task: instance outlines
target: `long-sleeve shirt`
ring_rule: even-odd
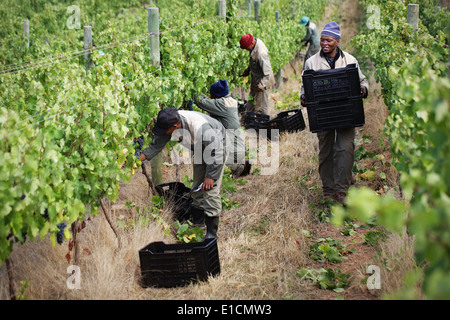
[[[206,164],[206,177],[216,180],[219,178],[223,170],[223,165],[226,159],[225,150],[225,129],[221,123],[209,116],[199,112],[179,110],[179,113],[182,125],[181,129],[176,131],[171,135],[154,136],[151,144],[141,152],[145,155],[147,160],[150,160],[163,150],[168,142],[172,139],[181,143],[184,147],[188,148],[193,152],[194,158],[194,164]]]
[[[269,53],[267,48],[264,43],[260,39],[256,39],[256,42],[255,46],[250,53],[250,57],[249,68],[251,72],[251,92],[257,92],[258,85],[269,89],[275,84],[275,80],[272,69],[269,57]]]
[[[307,28],[307,32],[305,36],[302,40],[302,41],[307,43],[310,42],[310,47],[313,48],[318,48],[320,45],[320,39],[318,31],[316,25],[312,22],[310,22],[308,27]]]
[[[240,125],[238,111],[238,104],[236,100],[229,94],[221,98],[216,99],[208,98],[205,94],[201,94],[198,99],[194,101],[197,106],[203,110],[209,113],[210,116],[221,122],[225,129],[239,129]]]
[[[199,108],[209,113],[210,116],[218,120],[226,128],[227,142],[227,152],[233,153],[233,158],[229,158],[236,163],[242,163],[245,159],[245,147],[240,130],[240,124],[238,112],[238,102],[229,94],[221,98],[216,99],[208,98],[205,94],[201,94],[194,102]],[[234,149],[230,149],[232,145]]]

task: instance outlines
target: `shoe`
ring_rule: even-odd
[[[241,176],[245,176],[249,174],[250,174],[252,164],[251,166],[251,163],[248,161],[250,160],[245,160],[244,169],[240,176],[243,177]]]
[[[324,193],[323,196],[323,200],[327,201],[330,200],[334,200],[334,194],[332,193]]]
[[[342,204],[344,204],[346,197],[346,192],[335,192],[333,196],[333,199],[338,202]]]
[[[244,164],[238,164],[236,168],[232,173],[232,177],[235,179],[239,178],[242,174],[245,168]]]
[[[217,238],[217,234],[219,222],[219,217],[213,217],[205,216],[205,225],[206,223],[207,232],[205,238],[206,239],[213,238]]]

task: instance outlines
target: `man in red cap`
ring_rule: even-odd
[[[269,91],[275,83],[275,80],[271,66],[268,50],[267,48],[261,39],[255,38],[250,34],[246,34],[240,38],[240,45],[241,49],[248,50],[250,53],[250,58],[249,67],[240,75],[245,77],[251,74],[251,81],[250,94],[253,98],[253,100],[249,100],[246,106],[247,111],[268,114],[270,105],[269,96]]]

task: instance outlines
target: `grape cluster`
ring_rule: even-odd
[[[144,140],[143,137],[138,137],[140,138],[135,139],[133,143],[133,145],[135,149],[135,156],[139,157],[141,153],[142,148],[144,144]]]
[[[62,244],[64,239],[64,233],[63,235],[64,230],[66,227],[67,226],[65,222],[63,222],[57,225],[58,229],[59,227],[59,231],[56,235],[57,240],[58,244]]]
[[[42,214],[42,216],[44,219],[48,219],[49,218],[48,209],[45,209],[44,214]]]

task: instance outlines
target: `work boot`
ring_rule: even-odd
[[[239,178],[243,172],[245,168],[244,164],[238,164],[236,168],[232,172],[232,177],[235,179]]]
[[[340,204],[344,204],[346,197],[346,192],[335,192],[333,197],[335,201],[339,202]]]
[[[206,236],[205,237],[206,239],[211,238],[217,238],[217,234],[219,221],[219,217],[210,217],[206,215],[205,218],[205,222],[207,230]]]
[[[249,160],[245,160],[244,169],[243,171],[240,175],[241,177],[250,174],[251,168],[251,162],[250,164]]]
[[[191,206],[191,213],[192,221],[194,226],[198,226],[200,227],[204,225],[205,221],[205,214],[204,210],[193,206]]]
[[[325,201],[334,200],[334,194],[330,193],[324,193],[323,196],[323,200]]]

